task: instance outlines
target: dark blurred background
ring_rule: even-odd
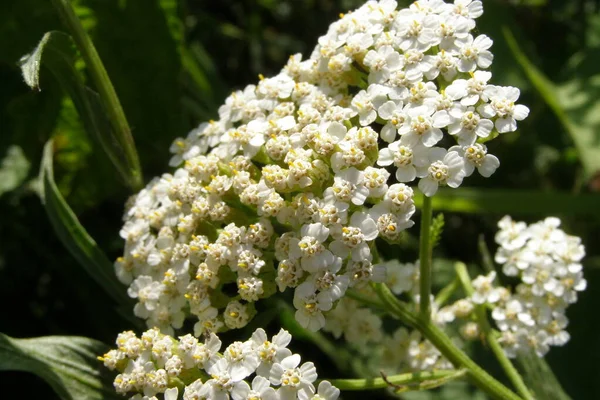
[[[55,170],[58,187],[83,224],[105,252],[114,259],[123,251],[119,233],[124,202],[131,193],[120,181],[102,150],[85,132],[73,104],[46,70],[42,76],[40,93],[31,91],[23,82],[18,64],[20,57],[33,50],[45,31],[64,30],[48,0],[1,0],[0,5],[0,306],[0,331],[17,338],[48,335],[81,335],[112,343],[117,333],[132,326],[115,312],[112,300],[88,277],[55,236],[35,189],[42,147],[51,136],[55,139]],[[598,0],[484,0],[485,14],[478,21],[478,31],[494,38],[493,82],[521,87],[521,101],[532,110],[517,132],[504,135],[490,144],[490,151],[499,157],[503,165],[490,180],[468,179],[466,187],[507,189],[504,203],[515,209],[513,216],[530,222],[546,217],[529,204],[527,213],[519,213],[520,204],[511,204],[510,190],[534,190],[543,206],[552,205],[554,193],[570,193],[572,201],[557,203],[555,215],[563,218],[563,229],[584,239],[588,251],[584,269],[590,287],[569,311],[571,340],[565,347],[553,349],[547,358],[565,389],[575,399],[600,399],[600,322],[595,316],[600,305],[599,240],[600,200],[597,209],[581,208],[577,199],[593,200],[600,187],[600,97],[600,18]],[[93,39],[123,105],[140,155],[145,181],[167,170],[170,143],[204,120],[218,117],[216,110],[229,92],[255,82],[259,73],[268,76],[278,72],[292,53],[309,55],[317,39],[340,14],[361,4],[358,0],[218,0],[73,0],[76,12]],[[505,208],[482,204],[484,212],[446,213],[446,228],[436,256],[478,264],[477,239],[482,233],[493,249],[494,226]],[[4,394],[19,390],[27,384],[27,397],[56,398],[43,382],[21,373],[0,373]],[[328,366],[326,359],[306,343],[298,346]],[[409,245],[399,258],[413,262],[417,250]],[[337,377],[335,369],[328,368],[327,377]]]

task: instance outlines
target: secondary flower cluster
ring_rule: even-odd
[[[581,260],[586,254],[580,238],[568,235],[559,228],[560,220],[552,217],[530,225],[523,222],[516,222],[506,215],[498,224],[500,230],[496,236],[496,241],[500,246],[494,258],[500,264],[505,275],[518,278],[522,281],[516,286],[515,293],[511,293],[505,289],[492,287],[495,273],[474,280],[473,284],[477,291],[472,300],[476,303],[488,303],[494,306],[492,316],[501,332],[501,342],[507,354],[513,357],[521,350],[533,349],[540,357],[546,354],[551,346],[562,346],[571,338],[566,330],[568,322],[565,312],[567,307],[577,301],[577,292],[585,290],[587,284],[583,276]]]
[[[559,228],[560,220],[552,217],[530,225],[520,222],[515,222],[507,215],[499,221],[496,241],[500,246],[494,258],[506,276],[520,279],[519,283],[512,289],[494,284],[496,272],[478,276],[472,282],[474,293],[469,297],[459,299],[450,304],[445,304],[451,294],[432,299],[432,321],[441,328],[453,323],[465,340],[480,340],[482,331],[473,312],[475,306],[485,304],[492,309],[491,315],[500,331],[499,341],[509,357],[515,357],[519,352],[532,350],[540,357],[544,356],[551,346],[563,346],[568,340],[566,308],[577,300],[577,293],[585,290],[587,283],[583,277],[581,261],[585,254],[580,238],[567,235]],[[390,334],[385,331],[381,317],[374,311],[349,298],[344,298],[328,313],[324,330],[332,334],[336,339],[343,338],[359,352],[365,352],[365,358],[375,362],[374,368],[382,368],[392,373],[438,369],[449,369],[453,367],[430,342],[423,338],[419,332],[400,327]],[[417,307],[419,300],[419,262],[402,264],[395,259],[377,265],[386,269],[386,284],[394,294],[409,299],[407,305]],[[370,288],[366,287],[358,292],[363,296],[378,298]],[[377,354],[376,348],[383,346],[383,354]]]
[[[241,400],[252,399],[275,400],[311,399],[336,400],[341,392],[327,381],[322,381],[316,390],[313,384],[317,377],[317,372],[312,362],[300,364],[301,357],[287,349],[292,336],[283,329],[269,341],[265,331],[259,328],[255,331],[250,339],[244,342],[235,342],[219,353],[222,343],[216,335],[212,334],[202,343],[189,334],[178,339],[162,334],[157,328],[146,331],[139,338],[131,331],[121,333],[116,340],[118,348],[111,350],[100,358],[106,367],[120,372],[113,382],[118,393],[132,395],[131,400],[155,399],[157,394],[164,393],[164,400],[177,400],[180,388],[183,388],[183,399]]]
[[[483,13],[481,1],[457,0],[450,4],[440,0],[419,1],[399,11],[395,0],[370,1],[331,25],[307,60],[293,55],[280,74],[231,94],[219,111],[219,120],[207,122],[173,143],[171,165],[179,169],[154,180],[129,203],[121,235],[126,241],[125,253],[115,264],[118,277],[129,286],[129,295],[137,300],[135,314],[167,332],[180,328],[188,314],[196,318],[195,335],[244,326],[255,312],[253,302],[287,288],[295,288],[296,319],[305,327],[316,331],[325,325],[325,315],[349,288],[384,279],[384,269],[373,266],[373,248],[376,237],[396,243],[402,231],[414,225],[413,181],[426,196],[433,196],[441,184],[455,188],[477,169],[482,176],[490,176],[500,163],[478,139],[489,139],[498,133],[516,130],[516,121],[527,117],[527,107],[514,104],[520,94],[517,88],[491,85],[491,73],[484,70],[492,64],[491,39],[484,35],[474,36],[475,19]],[[237,293],[225,297],[224,285],[236,285]]]

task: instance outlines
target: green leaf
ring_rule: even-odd
[[[24,154],[22,149],[18,146],[13,145],[9,147],[7,153],[0,163],[0,196],[19,187],[27,177],[30,168],[30,164]]]
[[[517,356],[517,361],[523,371],[523,376],[525,381],[538,399],[571,400],[562,387],[545,359],[538,357],[535,353],[531,352],[530,353]]]
[[[562,192],[549,192],[522,190],[496,189],[486,188],[478,189],[462,187],[458,189],[450,189],[446,188],[440,189],[436,195],[432,197],[434,209],[440,211],[460,212],[478,214],[485,214],[489,213],[521,215],[525,214],[542,215],[585,215],[600,218],[600,194],[574,194]],[[419,207],[422,203],[422,196],[415,196],[415,202]]]
[[[46,381],[61,398],[67,400],[122,399],[112,388],[111,379],[109,371],[103,368],[96,356],[103,354],[108,350],[108,346],[98,341],[82,337],[52,336],[27,339],[16,339],[0,333],[0,371],[22,371],[32,373]],[[25,388],[22,395],[27,397]]]
[[[43,66],[47,67],[59,82],[64,91],[70,96],[84,125],[86,131],[94,138],[98,140],[122,178],[132,186],[136,178],[131,175],[132,169],[129,164],[124,148],[120,143],[104,111],[98,94],[84,85],[83,78],[75,65],[81,61],[71,37],[61,32],[53,31],[45,34],[35,50],[21,59],[21,67],[24,80],[33,90],[40,90],[40,73]]]
[[[117,1],[87,1],[80,1],[85,3],[95,15],[96,23],[93,30],[87,33],[93,38],[95,47],[100,55],[118,95],[136,139],[136,144],[144,169],[148,176],[155,176],[163,173],[170,157],[167,150],[175,137],[186,135],[188,131],[200,121],[188,121],[187,114],[181,105],[183,72],[175,36],[179,30],[176,21],[172,22],[171,17],[166,15],[158,1],[137,0]],[[216,114],[216,107],[212,114],[213,119]]]
[[[51,0],[54,6],[71,35],[86,65],[86,69],[95,88],[98,92],[98,102],[101,106],[114,132],[115,143],[122,150],[127,182],[135,190],[139,190],[143,185],[141,168],[139,158],[127,119],[115,90],[94,45],[84,29],[82,24],[69,0]]]
[[[510,29],[504,27],[503,32],[506,40],[516,59],[535,88],[556,116],[570,136],[577,150],[584,172],[584,179],[588,180],[600,171],[600,136],[598,132],[600,124],[600,103],[597,99],[600,88],[600,74],[596,73],[597,69],[596,57],[590,59],[588,63],[593,64],[594,73],[584,79],[573,79],[561,85],[556,85],[541,72],[530,60],[520,46]],[[579,76],[581,71],[572,73],[572,76]],[[581,62],[577,65],[585,68],[585,63]]]
[[[444,217],[443,213],[438,213],[433,219],[430,227],[431,245],[431,249],[435,248],[438,244],[441,238],[443,231],[445,223]]]
[[[117,279],[113,271],[113,265],[80,223],[60,193],[55,183],[53,175],[53,141],[48,141],[45,146],[42,160],[40,173],[41,197],[54,230],[63,244],[93,279],[97,281],[106,292],[122,306],[131,306],[131,299],[127,297],[125,288]]]

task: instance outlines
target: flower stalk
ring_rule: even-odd
[[[521,398],[478,366],[471,358],[454,344],[449,336],[432,323],[430,319],[426,320],[418,317],[396,298],[386,285],[382,284],[375,284],[374,287],[378,295],[382,301],[388,308],[389,312],[408,325],[417,329],[457,368],[464,368],[468,370],[467,374],[474,384],[494,398],[504,400],[519,400]]]
[[[329,380],[331,384],[341,390],[348,391],[356,391],[380,389],[388,387],[394,387],[398,393],[409,390],[428,389],[439,386],[451,380],[457,379],[462,377],[466,374],[466,370],[440,370],[438,371],[429,371],[399,374],[391,376],[385,376],[376,378],[356,379],[345,379]]]
[[[420,241],[420,250],[419,254],[420,268],[420,314],[423,321],[429,321],[431,318],[431,279],[432,257],[431,234],[432,212],[432,204],[431,197],[427,196],[423,196],[423,202],[421,210]]]
[[[484,305],[476,305],[475,310],[477,321],[485,337],[486,342],[492,351],[511,382],[514,386],[521,397],[527,400],[533,400],[532,396],[519,373],[507,356],[498,341],[496,333],[492,328],[487,318],[486,310]],[[455,264],[455,270],[465,293],[469,296],[475,293],[465,264],[459,262]]]

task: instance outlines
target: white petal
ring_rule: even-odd
[[[487,155],[486,155],[482,164],[478,169],[479,173],[484,177],[490,177],[500,165],[500,163],[497,157],[493,155],[489,154]]]
[[[476,129],[475,133],[480,137],[488,137],[494,125],[492,121],[487,119],[481,119]]]
[[[387,148],[383,149],[379,152],[379,157],[377,160],[377,165],[381,165],[382,167],[386,167],[394,162],[394,156],[389,148],[385,147]]]
[[[450,117],[447,111],[437,111],[433,116],[433,126],[437,128],[440,128],[445,127],[450,124]]]
[[[364,236],[365,240],[370,241],[375,239],[378,235],[378,230],[377,225],[373,219],[369,218],[367,218],[361,225],[361,230]]]
[[[177,400],[178,394],[178,388],[176,387],[172,388],[170,388],[165,391],[164,394],[164,400]]]
[[[493,55],[491,52],[487,51],[481,51],[477,60],[477,65],[481,68],[487,68],[492,64],[493,60]]]
[[[517,125],[515,119],[511,117],[506,117],[504,118],[500,118],[496,120],[495,125],[495,126],[499,133],[513,132],[517,129]]]
[[[408,182],[412,182],[416,177],[416,170],[414,166],[413,165],[409,165],[407,166],[398,168],[395,175],[397,180],[403,183]]]
[[[460,79],[455,81],[450,85],[446,89],[446,93],[451,99],[456,100],[460,99],[466,96],[467,94],[466,84],[466,80]]]
[[[394,126],[390,124],[386,124],[382,129],[380,133],[380,135],[381,139],[389,143],[393,142],[396,138],[397,130]]]
[[[336,138],[340,140],[344,138],[346,134],[347,130],[347,128],[342,124],[338,122],[334,121],[329,126],[327,130],[327,133]]]
[[[419,189],[423,192],[423,194],[429,197],[433,196],[437,191],[438,189],[438,183],[435,181],[427,177],[420,180],[418,185]]]
[[[489,104],[483,104],[477,108],[478,113],[482,116],[486,118],[490,118],[496,115],[496,112],[493,107]]]
[[[350,249],[346,246],[339,240],[334,240],[329,246],[329,248],[333,254],[334,254],[339,257],[343,258],[347,257],[350,252]]]
[[[430,147],[434,146],[436,144],[443,138],[443,134],[441,130],[437,128],[432,128],[427,132],[422,135],[422,141],[425,146]]]
[[[486,50],[490,48],[492,46],[493,42],[488,36],[484,35],[479,35],[473,42],[473,46],[476,47],[481,50]]]
[[[520,121],[524,119],[529,115],[529,108],[523,105],[515,105],[513,112],[513,117],[518,121]]]
[[[370,251],[369,247],[367,243],[361,243],[360,245],[353,249],[352,250],[352,260],[357,261],[368,259],[370,255]]]
[[[360,185],[362,186],[358,186],[354,192],[351,200],[353,204],[358,205],[363,205],[366,199],[369,194],[369,190],[367,187]]]

